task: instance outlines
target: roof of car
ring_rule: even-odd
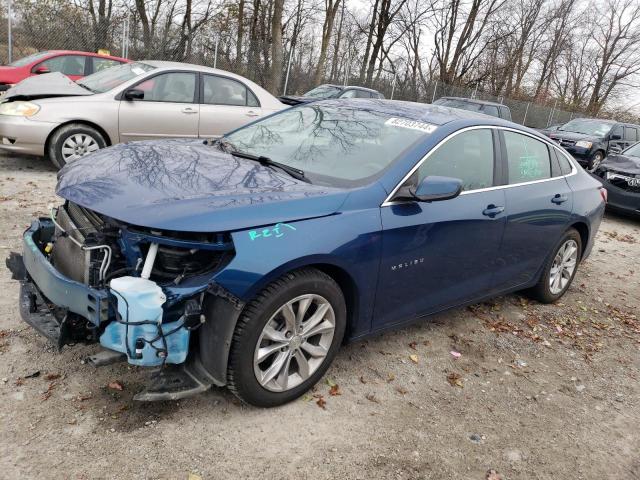
[[[50,55],[62,55],[60,54],[69,55],[78,55],[98,57],[102,57],[122,60],[125,61],[131,61],[125,58],[112,55],[107,55],[95,52],[82,51],[66,50],[45,50],[39,53]]]
[[[334,104],[343,107],[363,108],[369,110],[374,110],[383,114],[393,116],[440,125],[456,120],[466,119],[489,120],[501,120],[481,113],[437,105],[406,101],[378,99],[328,99],[313,102],[314,105],[329,105]]]
[[[447,99],[463,101],[469,103],[473,103],[485,105],[490,105],[500,107],[504,107],[506,106],[500,103],[483,100],[474,99],[462,97],[453,97],[447,96],[445,97],[441,97],[441,99]]]
[[[585,117],[583,118],[578,117],[580,118],[573,118],[571,121],[575,120],[590,121],[598,122],[603,123],[608,123],[613,124],[620,123],[624,123],[626,122],[621,122],[614,120],[608,119],[588,118]]]
[[[360,86],[353,85],[349,85],[345,86],[346,85],[328,84],[322,84],[324,85],[338,88],[343,89],[357,89],[375,93],[380,93],[380,92],[374,89],[369,88]]]

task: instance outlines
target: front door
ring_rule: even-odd
[[[216,75],[202,74],[202,90],[200,110],[199,136],[203,138],[217,137],[253,121],[262,115],[262,111],[256,97],[246,85],[234,79]]]
[[[494,142],[497,134],[487,128],[463,131],[448,140],[429,155],[409,181],[415,184],[428,175],[434,175],[460,178],[463,182],[463,194],[449,200],[428,202],[401,202],[381,207],[383,234],[383,249],[373,329],[408,320],[416,316],[432,313],[488,294],[492,291],[494,271],[499,261],[501,240],[504,230],[505,193],[502,189],[487,189],[493,186],[499,177],[496,165]]]
[[[121,142],[136,140],[163,138],[197,138],[198,134],[199,112],[199,106],[196,102],[196,96],[197,74],[189,72],[169,72],[156,75],[130,88],[144,91],[144,98],[137,100],[128,100],[123,98],[120,102],[119,113],[119,130]]]

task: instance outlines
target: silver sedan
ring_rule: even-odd
[[[141,61],[107,69],[74,82],[60,73],[52,73],[26,79],[8,91],[0,107],[0,148],[9,151],[48,157],[58,168],[91,152],[110,145],[126,141],[162,138],[205,138],[216,137],[261,117],[285,108],[275,97],[256,84],[241,76],[217,69],[183,63],[159,61]]]

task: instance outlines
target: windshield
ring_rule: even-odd
[[[77,82],[79,84],[95,93],[103,93],[112,89],[126,82],[151,70],[156,68],[144,63],[136,62],[105,69],[88,76]]]
[[[385,106],[366,108],[312,103],[293,108],[243,128],[226,136],[225,141],[230,147],[251,155],[268,157],[272,160],[303,171],[306,178],[312,182],[337,187],[345,187],[363,185],[376,178],[417,141],[435,130],[438,126],[403,118],[399,110],[386,111]]]
[[[627,156],[640,157],[640,143],[637,143],[623,151],[623,154]]]
[[[8,66],[21,67],[29,64],[39,60],[49,55],[51,52],[45,51],[33,54],[8,64]]]
[[[469,111],[480,112],[482,108],[482,105],[477,103],[469,102],[463,100],[453,99],[448,99],[442,98],[435,101],[434,104],[453,108],[457,108]]]
[[[588,119],[575,119],[561,126],[558,130],[578,133],[600,137],[605,137],[611,129],[613,125],[612,123]]]
[[[321,85],[309,91],[303,95],[304,97],[321,98],[323,99],[335,97],[343,90],[339,87],[328,85]]]

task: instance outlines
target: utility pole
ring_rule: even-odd
[[[291,64],[292,60],[293,52],[294,52],[293,41],[291,43],[289,56],[287,66],[283,95],[286,95],[287,90]]]
[[[12,0],[7,0],[7,10],[8,32],[8,63],[12,63]]]

